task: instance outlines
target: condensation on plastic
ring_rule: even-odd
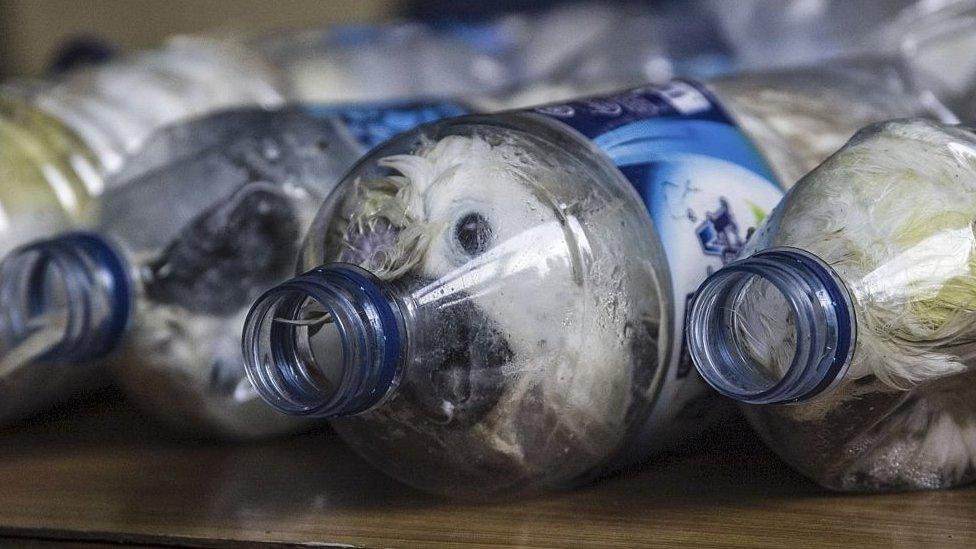
[[[798,470],[832,489],[859,491],[943,488],[971,481],[976,475],[976,306],[976,136],[969,129],[916,120],[885,123],[863,130],[841,150],[797,184],[753,238],[743,256],[774,246],[790,246],[812,252],[835,270],[853,298],[857,329],[856,347],[846,373],[837,385],[813,399],[792,405],[742,406],[747,416],[766,442]],[[784,322],[785,306],[775,292],[763,292],[757,284],[733,305],[739,311],[749,310],[754,358],[777,379],[791,363],[784,350],[792,348],[790,322]]]
[[[383,470],[409,484],[439,493],[485,497],[563,487],[589,479],[620,452],[646,417],[664,369],[659,367],[670,333],[666,262],[646,210],[631,186],[605,157],[564,127],[536,115],[518,114],[445,122],[399,137],[377,149],[348,175],[321,210],[307,240],[301,263],[303,270],[331,261],[358,264],[380,277],[414,305],[409,314],[410,354],[396,394],[370,413],[332,421],[332,425],[360,454]]]

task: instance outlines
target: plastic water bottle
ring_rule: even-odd
[[[922,4],[939,4],[944,2],[919,2],[915,0],[861,0],[854,2],[838,0],[746,0],[734,4],[718,0],[707,0],[703,4],[718,20],[721,33],[732,48],[738,69],[778,67],[817,62],[829,62],[835,58],[878,51],[878,46],[887,46],[874,41],[875,34],[887,27],[906,6]]]
[[[974,275],[976,195],[976,137],[970,129],[911,119],[868,127],[794,187],[752,239],[740,259],[713,273],[702,285],[692,307],[688,322],[690,352],[702,376],[719,392],[743,403],[742,408],[764,440],[799,471],[831,489],[861,491],[943,488],[971,481],[976,475],[976,402]]]
[[[810,73],[773,75],[750,82],[731,80],[708,87],[684,81],[528,111],[445,120],[402,135],[374,150],[346,176],[322,207],[304,246],[299,276],[270,290],[251,307],[242,342],[249,376],[261,396],[277,409],[294,414],[331,418],[333,427],[366,459],[401,481],[438,493],[482,497],[570,486],[646,456],[707,424],[709,412],[717,409],[682,350],[684,305],[699,282],[738,253],[750,226],[757,225],[783,196],[774,171],[800,171],[822,145],[783,121],[816,122],[834,137],[846,131],[851,118],[880,116],[882,96],[891,110],[918,111],[911,99],[880,87],[854,93],[858,83],[877,83],[860,73],[832,69],[811,80]],[[781,107],[769,113],[749,104],[768,95]],[[822,110],[827,99],[848,100],[846,120],[840,105]]]
[[[527,88],[555,90],[570,87],[585,91],[547,101],[568,100],[591,94],[590,90],[615,91],[644,84],[665,82],[676,76],[707,79],[728,72],[732,65],[726,42],[720,36],[712,11],[696,3],[666,2],[652,7],[644,3],[571,2],[478,19],[467,12],[463,22],[436,6],[415,4],[405,15],[419,20],[374,25],[353,24],[253,39],[246,43],[280,72],[293,99],[317,102],[356,101],[411,97],[460,97],[519,94]],[[481,10],[487,17],[493,10]]]
[[[920,83],[931,90],[965,120],[970,121],[976,117],[976,64],[968,54],[976,43],[976,3],[971,0],[947,0],[934,2],[915,2],[881,30],[877,42],[899,53]]]
[[[58,79],[39,82],[14,82],[5,87],[6,93],[23,97],[71,127],[95,153],[109,173],[121,168],[126,154],[136,151],[147,137],[160,127],[222,109],[250,106],[274,107],[284,103],[283,81],[275,70],[258,56],[236,42],[192,37],[175,37],[160,49],[142,51],[104,64],[71,72]]]
[[[160,50],[148,51],[84,70],[72,71],[52,80],[11,82],[0,87],[0,174],[4,183],[0,189],[0,256],[23,242],[72,228],[90,226],[98,218],[97,199],[108,186],[124,184],[126,177],[106,177],[121,169],[124,157],[137,149],[152,131],[164,125],[207,112],[236,105],[274,105],[283,101],[274,72],[230,43],[213,40],[178,38]]]
[[[97,231],[70,234],[20,247],[0,264],[0,393],[0,418],[9,422],[58,399],[108,362],[122,386],[152,413],[186,431],[234,437],[261,437],[296,428],[298,421],[273,411],[258,400],[245,377],[238,342],[247,306],[259,293],[291,275],[300,241],[317,208],[339,178],[373,142],[422,122],[464,112],[459,104],[412,104],[267,111],[259,109],[229,111],[170,128],[149,139],[145,148],[128,160],[127,183],[103,194]]]
[[[101,185],[101,165],[91,151],[70,129],[57,119],[23,102],[0,96],[0,179],[3,183],[0,187],[0,257],[18,244],[86,222],[84,214],[88,207],[91,195],[98,191]]]

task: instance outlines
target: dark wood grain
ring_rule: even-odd
[[[373,471],[326,431],[259,444],[227,444],[181,440],[163,432],[115,399],[109,405],[81,406],[0,434],[0,540],[32,538],[155,544],[224,545],[232,541],[296,544],[310,543],[378,547],[535,547],[726,546],[731,547],[976,546],[976,489],[864,496],[827,493],[788,469],[757,441],[741,422],[735,422],[644,467],[594,484],[586,489],[519,502],[479,504],[433,498],[402,486]]]

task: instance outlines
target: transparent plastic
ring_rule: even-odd
[[[284,101],[283,84],[276,71],[255,53],[235,41],[176,36],[160,49],[139,52],[105,64],[72,71],[56,79],[37,82],[17,81],[5,85],[2,93],[26,100],[49,113],[76,132],[109,173],[121,169],[126,154],[134,152],[153,131],[161,127],[222,109],[251,106],[276,107]]]
[[[781,182],[788,188],[844,144],[860,129],[867,125],[889,119],[917,116],[929,117],[948,123],[958,122],[955,116],[929,92],[917,86],[910,72],[897,60],[890,58],[862,58],[853,60],[835,60],[828,64],[763,72],[740,74],[713,81],[710,86],[743,129],[762,151]]]
[[[877,53],[878,47],[874,40],[876,33],[885,29],[905,6],[946,3],[942,1],[890,0],[752,0],[731,3],[721,0],[707,0],[703,3],[717,18],[722,34],[732,49],[736,68],[751,70],[762,68],[791,66],[816,62],[829,63],[839,57],[868,53]]]
[[[319,204],[361,152],[333,119],[312,117],[299,110],[268,112],[239,110],[194,121],[152,139],[144,151],[129,160],[136,167],[145,155],[148,164],[156,162],[153,144],[176,156],[169,164],[152,170],[102,199],[104,208],[117,214],[105,218],[98,230],[121,245],[139,273],[140,298],[134,323],[109,362],[120,385],[152,414],[185,431],[245,438],[261,437],[296,429],[300,422],[263,406],[244,375],[238,342],[247,304],[263,291],[291,273],[283,267],[297,258],[299,243]],[[180,135],[197,135],[203,146],[190,156],[179,155],[172,143],[185,145]]]
[[[230,106],[251,105],[272,106],[284,101],[275,71],[234,42],[208,39],[175,38],[162,49],[142,52],[103,65],[69,72],[56,79],[37,81],[11,81],[0,86],[0,257],[18,245],[59,231],[91,226],[98,218],[97,198],[109,187],[121,185],[137,175],[133,164],[125,164],[124,157],[138,149],[153,131],[165,125]],[[171,154],[157,145],[153,148],[164,159]],[[203,142],[204,137],[192,135],[189,143]],[[197,131],[214,131],[196,126]],[[124,171],[121,176],[107,177]]]
[[[662,83],[674,77],[709,78],[729,71],[731,62],[725,42],[718,36],[715,19],[697,3],[667,3],[651,6],[638,2],[589,2],[558,3],[479,20],[467,14],[461,20],[430,5],[413,5],[409,13],[417,20],[375,25],[352,24],[255,39],[248,44],[280,71],[293,100],[319,102],[384,100],[409,97],[488,97],[513,107],[534,105],[532,97],[546,101],[569,100],[590,92],[608,92],[649,83]]]
[[[625,452],[653,406],[672,332],[667,266],[647,212],[632,186],[601,152],[574,132],[537,114],[455,118],[403,135],[373,151],[350,172],[322,208],[306,242],[301,262],[304,269],[322,266],[271,290],[254,305],[244,330],[245,361],[257,390],[278,408],[292,413],[334,418],[331,425],[365,458],[396,478],[429,491],[482,498],[570,486],[591,479]]]
[[[876,41],[883,47],[899,54],[915,76],[919,83],[939,97],[965,120],[973,120],[976,115],[976,66],[970,53],[976,43],[976,0],[941,0],[937,1],[916,2],[901,11],[896,18],[879,30]]]
[[[57,402],[65,396],[102,383],[106,379],[92,361],[115,344],[127,321],[131,289],[125,276],[126,266],[118,260],[118,254],[97,237],[81,234],[72,234],[58,240],[44,241],[13,251],[0,265],[0,359],[0,423],[7,423],[27,416]]]
[[[352,24],[254,39],[248,45],[275,67],[286,82],[290,98],[297,101],[321,103],[379,101],[407,98],[453,97],[471,94],[484,94],[510,88],[518,83],[515,62],[511,56],[519,38],[518,29],[502,20],[479,24],[436,27],[416,22],[405,22],[383,25]]]
[[[709,276],[696,296],[688,322],[690,352],[703,377],[720,392],[743,402],[742,408],[764,440],[794,467],[829,489],[860,491],[943,488],[970,482],[976,475],[976,390],[973,368],[976,345],[974,295],[976,244],[976,137],[970,129],[917,120],[882,123],[859,132],[847,145],[797,184],[754,236],[739,260]]]
[[[0,96],[0,257],[18,245],[33,239],[86,222],[86,212],[92,195],[101,187],[101,166],[96,158],[72,130],[53,117],[24,102]]]
[[[307,240],[299,270],[318,268],[269,292],[252,308],[243,338],[249,377],[266,401],[288,413],[331,417],[336,430],[377,467],[408,483],[435,492],[456,495],[498,495],[570,486],[598,474],[639,460],[706,426],[717,414],[703,413],[706,392],[696,379],[676,381],[683,389],[662,391],[665,376],[675,377],[683,321],[676,318],[670,268],[655,232],[646,226],[647,209],[606,155],[569,128],[536,115],[515,113],[447,121],[425,127],[376,149],[353,170],[321,210]],[[802,173],[826,157],[824,141],[847,139],[855,130],[850,119],[879,120],[894,113],[909,114],[927,109],[908,87],[876,90],[889,75],[851,67],[743,77],[716,82],[711,88],[781,174]],[[816,140],[803,135],[804,123],[823,130]],[[753,106],[766,93],[778,100],[763,108]],[[344,263],[361,267],[365,273],[336,272]]]
[[[919,87],[931,92],[965,120],[972,120],[976,114],[976,64],[971,53],[976,43],[976,0],[861,0],[854,2],[843,0],[747,0],[733,4],[720,0],[711,0],[705,4],[720,22],[721,32],[732,48],[734,67],[739,70],[755,70],[809,63],[833,64],[839,58],[882,54],[901,59]]]
[[[110,294],[109,302],[116,308],[131,300],[124,322],[114,324],[117,333],[111,344],[83,355],[106,365],[135,402],[184,432],[242,438],[262,437],[293,430],[304,423],[270,409],[259,400],[244,375],[238,341],[247,305],[268,287],[287,278],[298,255],[300,241],[319,204],[362,151],[334,118],[313,116],[298,108],[274,111],[246,110],[222,112],[164,132],[148,140],[148,146],[128,160],[138,177],[103,194],[100,207],[104,213],[89,240],[99,241],[115,262],[127,266],[108,275],[94,276],[100,261],[73,262],[81,277],[127,285],[131,292]],[[67,327],[56,320],[74,315],[90,319],[76,328],[88,334],[99,323],[90,317],[96,294],[88,290],[67,294],[56,289],[69,285],[68,274],[60,266],[71,257],[88,255],[73,234],[25,246],[5,261],[0,287],[9,297],[0,308],[9,314],[10,303],[44,301],[49,312],[9,326],[25,340],[24,333],[40,334],[32,339],[37,346],[62,348],[55,354],[21,353],[23,364],[44,363],[37,376],[21,380],[0,376],[0,383],[36,408],[50,399],[32,400],[40,385],[68,386],[60,380],[85,367],[74,355],[92,345],[74,340],[65,343]],[[51,259],[35,260],[39,253]]]
[[[915,72],[895,57],[863,57],[858,59],[835,60],[830,63],[738,74],[709,81],[708,85],[750,138],[762,151],[781,183],[788,188],[840,147],[864,126],[887,119],[923,116],[949,123],[959,122],[956,116],[929,88],[919,85]],[[621,80],[608,80],[602,86],[591,82],[586,86],[574,79],[572,85],[527,88],[518,94],[486,102],[489,111],[516,108],[607,92],[608,88],[621,89]]]

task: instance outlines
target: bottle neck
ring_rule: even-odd
[[[132,310],[132,284],[124,258],[112,245],[97,235],[86,233],[73,233],[64,236],[27,245],[13,251],[0,264],[0,342],[1,361],[23,363],[33,361],[81,362],[99,358],[115,348],[127,330]]]
[[[279,410],[287,413],[320,417],[336,417],[353,415],[373,409],[393,394],[401,376],[406,359],[408,346],[404,308],[393,289],[370,272],[349,264],[333,263],[317,268],[271,289],[258,299],[250,310],[244,326],[243,347],[247,375],[263,399]]]
[[[801,249],[780,247],[768,249],[732,263],[715,272],[701,285],[689,309],[687,333],[691,356],[700,374],[718,392],[733,399],[752,404],[779,404],[805,401],[832,387],[847,371],[856,342],[856,319],[850,294],[838,274],[818,257]],[[777,366],[774,356],[782,355],[786,361],[790,346],[794,348],[791,360]]]

